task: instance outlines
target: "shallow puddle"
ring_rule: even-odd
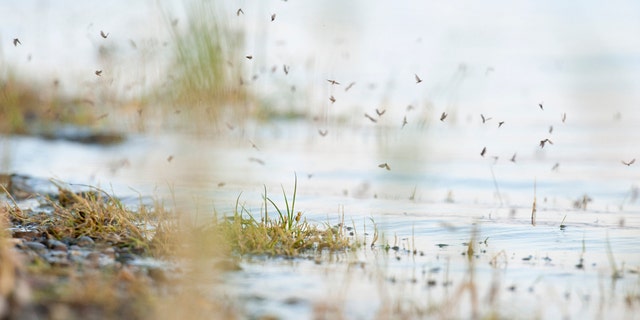
[[[11,171],[36,173],[82,184],[98,184],[135,199],[137,193],[164,197],[166,206],[204,220],[214,212],[231,214],[237,198],[255,215],[260,215],[264,187],[277,204],[282,202],[282,188],[291,195],[296,174],[298,181],[297,207],[308,221],[344,226],[343,230],[366,244],[351,252],[330,254],[320,251],[298,259],[248,257],[242,260],[241,270],[223,274],[223,286],[210,284],[213,296],[222,294],[250,317],[275,316],[282,318],[312,317],[336,313],[363,319],[389,315],[463,317],[495,313],[505,317],[531,318],[576,317],[602,315],[631,318],[639,293],[640,215],[634,166],[625,166],[609,155],[580,157],[570,143],[541,150],[535,141],[519,147],[519,157],[515,163],[503,158],[482,157],[475,146],[481,140],[459,128],[448,129],[446,141],[433,138],[445,128],[355,128],[335,126],[327,137],[320,136],[307,122],[277,122],[266,124],[250,123],[242,136],[231,130],[214,135],[175,135],[133,136],[121,145],[101,147],[20,137],[2,138],[10,151]],[[621,126],[608,128],[607,134],[629,134],[632,129]],[[522,139],[528,130],[512,131],[507,141]],[[567,127],[567,135],[576,137],[587,128]],[[592,199],[585,208],[577,208],[585,195]],[[531,216],[534,197],[536,202],[535,227]],[[371,248],[375,227],[381,236]],[[556,160],[563,167],[553,170]],[[391,170],[378,166],[386,162]],[[127,164],[114,167],[113,162]]]

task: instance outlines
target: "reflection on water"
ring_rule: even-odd
[[[122,145],[102,147],[27,137],[2,137],[3,170],[82,183],[97,184],[123,195],[152,194],[167,198],[166,204],[180,211],[205,216],[214,211],[228,213],[240,193],[248,208],[258,212],[264,185],[272,196],[292,188],[295,173],[299,178],[297,206],[309,220],[338,224],[342,211],[363,235],[374,218],[390,246],[396,242],[402,251],[386,253],[369,247],[336,258],[345,263],[318,265],[311,261],[247,260],[242,271],[228,276],[229,291],[243,297],[256,315],[273,314],[288,318],[314,314],[315,300],[332,301],[352,318],[376,317],[376,308],[403,298],[439,305],[450,303],[467,275],[468,261],[463,255],[476,225],[477,257],[473,258],[480,300],[509,317],[576,317],[611,314],[615,317],[629,316],[623,304],[625,293],[637,293],[640,239],[639,164],[625,165],[620,162],[638,158],[640,61],[638,3],[627,1],[605,6],[589,0],[579,7],[548,0],[508,5],[464,0],[455,4],[416,1],[404,2],[325,1],[321,3],[247,1],[220,5],[231,27],[246,30],[244,70],[248,88],[275,109],[305,111],[309,119],[294,121],[235,121],[204,134],[168,133],[131,135]],[[111,51],[128,64],[120,66],[123,78],[116,85],[138,84],[140,89],[167,76],[158,70],[167,54],[162,48],[169,34],[156,28],[162,19],[156,8],[137,3],[121,16],[108,13],[124,4],[103,7],[86,17],[83,6],[31,5],[1,4],[0,12],[15,12],[0,32],[2,41],[19,36],[24,46],[1,46],[3,58],[12,62],[19,72],[32,73],[40,69],[67,84],[79,78],[95,83],[96,42],[100,30],[108,30]],[[59,65],[75,67],[72,80],[66,79]],[[531,226],[531,206],[536,196],[537,226]],[[586,196],[592,200],[583,211],[573,205]],[[149,54],[141,54],[130,43],[144,44]],[[177,8],[168,14],[183,21],[185,15]],[[611,280],[614,269],[622,271],[622,279]],[[143,26],[134,18],[152,16]],[[462,303],[462,316],[474,305]],[[40,23],[24,23],[25,16]],[[609,244],[615,260],[607,255]],[[409,254],[414,248],[424,255]],[[236,14],[239,5],[245,14]]]

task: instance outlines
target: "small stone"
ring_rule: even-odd
[[[108,247],[103,250],[102,251],[102,252],[104,255],[113,259],[115,259],[115,249],[112,247]]]
[[[43,244],[39,242],[28,241],[30,242],[25,242],[25,245],[32,250],[39,253],[43,253],[47,251],[47,247]]]
[[[44,256],[45,260],[50,264],[53,266],[66,267],[70,265],[69,258],[68,260],[66,252],[60,251],[48,251]]]
[[[96,252],[90,252],[86,257],[86,258],[91,265],[97,266],[99,265],[100,257],[100,253]]]
[[[91,246],[94,244],[94,240],[87,236],[80,236],[82,237],[78,237],[76,243],[78,246],[83,247]]]
[[[123,252],[125,253],[119,253],[116,258],[116,260],[124,265],[129,264],[129,263],[137,258],[135,255],[127,252]]]
[[[60,241],[54,239],[51,239],[47,240],[47,246],[51,249],[57,251],[66,251],[68,250],[67,245]]]

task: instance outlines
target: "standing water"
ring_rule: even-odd
[[[308,318],[337,314],[356,319],[406,317],[604,318],[635,318],[640,302],[640,223],[638,148],[640,49],[638,3],[620,0],[605,7],[591,0],[578,6],[546,0],[509,5],[463,1],[448,4],[414,1],[407,3],[325,1],[321,3],[245,1],[238,4],[221,4],[219,13],[233,30],[243,30],[244,46],[237,63],[242,63],[243,83],[262,105],[276,114],[303,114],[292,119],[277,115],[267,120],[226,118],[206,132],[149,130],[129,135],[124,143],[111,146],[90,146],[65,141],[9,136],[2,137],[2,170],[101,186],[123,196],[142,194],[160,196],[171,209],[203,219],[233,210],[238,197],[253,214],[260,215],[264,187],[271,196],[292,190],[297,175],[298,191],[296,206],[309,221],[349,227],[345,230],[365,239],[364,247],[330,257],[331,260],[248,257],[242,260],[241,271],[229,272],[211,293],[234,297],[249,317]],[[163,8],[136,3],[132,6],[118,3],[95,8],[29,2],[2,6],[1,12],[16,12],[4,20],[2,56],[16,71],[59,78],[64,89],[92,92],[100,85],[132,87],[133,96],[162,81],[170,38],[162,23],[167,18],[181,25],[187,18],[178,4],[166,3]],[[127,67],[117,66],[121,80],[106,85],[92,73],[105,52],[116,52]],[[109,30],[109,45],[97,45],[100,30]],[[24,45],[13,47],[6,44],[19,34]],[[374,229],[382,234],[372,246]]]

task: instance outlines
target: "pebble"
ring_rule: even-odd
[[[47,251],[47,247],[43,244],[39,242],[38,242],[29,241],[24,243],[27,247],[36,252],[40,253],[44,253]]]
[[[125,253],[119,253],[116,258],[116,261],[126,265],[137,258],[135,255],[127,252],[123,252]]]
[[[115,259],[116,253],[115,254],[115,249],[112,247],[108,247],[102,251],[103,254],[108,257],[112,259]]]
[[[67,245],[60,241],[54,239],[50,239],[48,240],[47,241],[47,246],[51,249],[57,251],[64,251],[66,252],[68,250]]]
[[[91,238],[87,236],[82,236],[77,238],[76,244],[81,247],[86,247],[91,246],[94,244],[94,240]]]
[[[86,260],[92,265],[97,267],[99,264],[100,260],[100,256],[101,256],[99,252],[91,252],[86,256]]]
[[[44,255],[44,259],[50,264],[54,266],[66,267],[70,265],[70,262],[67,256],[67,253],[63,251],[50,251],[45,254]]]

